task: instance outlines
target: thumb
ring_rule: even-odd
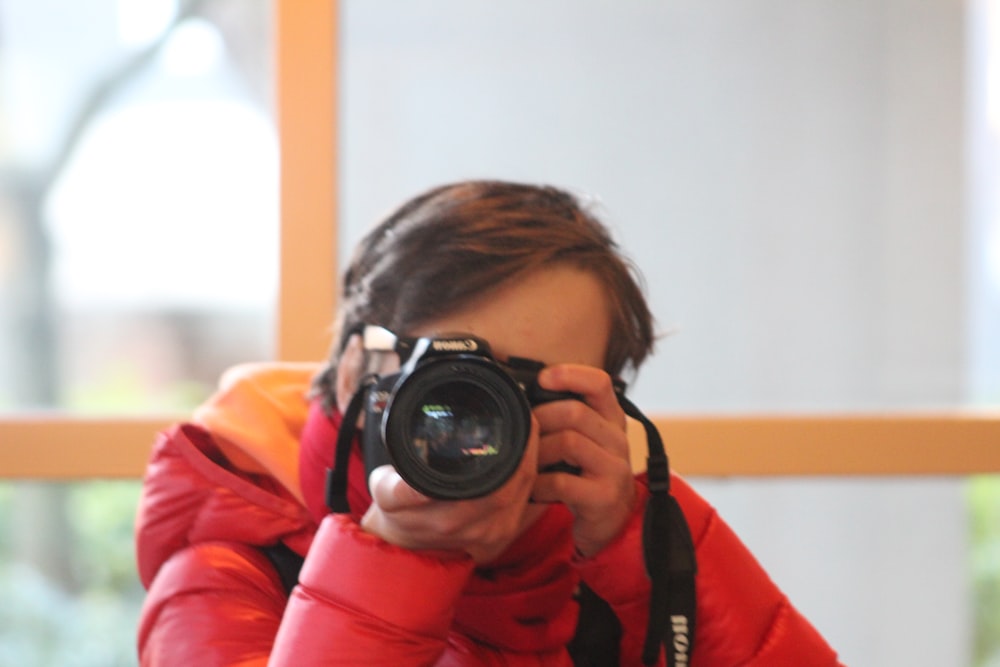
[[[374,468],[369,477],[369,490],[374,501],[385,511],[395,511],[428,504],[433,500],[420,493],[407,484],[392,466],[387,464]]]

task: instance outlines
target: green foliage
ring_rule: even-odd
[[[139,482],[78,482],[66,488],[64,507],[72,527],[66,543],[74,569],[73,582],[61,581],[45,575],[36,564],[23,558],[24,543],[38,536],[25,534],[36,527],[13,520],[19,494],[35,498],[39,490],[63,491],[56,486],[8,482],[0,484],[0,601],[0,667],[131,667],[137,663],[135,644],[136,624],[143,594],[135,573],[133,537],[133,521],[139,490]]]
[[[134,517],[140,491],[140,482],[95,482],[73,486],[70,492],[68,511],[70,523],[76,532],[77,556],[82,570],[89,585],[99,590],[109,589],[137,594],[139,590],[134,555]]]
[[[12,667],[26,665],[39,666],[113,667],[135,665],[137,661],[134,645],[135,623],[140,602],[133,597],[121,596],[110,590],[87,589],[79,595],[71,596],[61,591],[31,566],[20,563],[0,564],[0,597],[5,601],[0,607],[0,667]]]
[[[1000,665],[1000,477],[979,477],[969,481],[968,496],[970,510],[971,544],[971,570],[975,625],[974,632],[974,664],[978,667],[988,667]]]

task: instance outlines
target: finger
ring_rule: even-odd
[[[544,473],[539,475],[533,489],[532,499],[538,503],[560,502],[568,506],[577,517],[587,516],[592,510],[600,510],[614,504],[626,481],[631,481],[631,476],[620,461],[610,461],[600,465],[593,465],[588,468],[586,464],[582,465],[582,475],[562,473]]]
[[[555,464],[564,463],[579,469],[582,476],[592,476],[600,472],[603,466],[616,459],[621,459],[619,455],[610,452],[589,439],[575,432],[563,430],[542,437],[538,460],[538,470],[543,471]]]
[[[369,490],[373,498],[384,511],[395,512],[430,504],[432,499],[420,493],[407,484],[393,467],[387,464],[374,469],[369,476]]]
[[[539,406],[534,410],[547,443],[549,436],[560,433],[576,434],[593,445],[618,457],[627,459],[629,455],[629,444],[624,425],[619,426],[617,422],[610,421],[589,406],[578,401],[560,401]],[[543,444],[539,454],[547,460],[551,457],[548,444]],[[581,442],[579,446],[584,446],[586,442]]]
[[[603,370],[588,366],[576,364],[559,364],[544,368],[538,375],[538,383],[542,388],[555,391],[566,391],[579,394],[587,404],[605,419],[624,428],[626,415],[619,404],[611,377]]]

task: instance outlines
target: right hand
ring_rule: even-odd
[[[440,550],[462,552],[471,556],[477,564],[485,564],[494,560],[535,520],[545,511],[545,506],[528,504],[537,474],[539,433],[538,422],[532,417],[532,427],[527,447],[519,467],[507,482],[498,490],[482,498],[443,501],[430,498],[420,493],[407,484],[391,466],[382,466],[372,471],[368,482],[373,501],[361,521],[362,529],[392,544],[414,550]]]

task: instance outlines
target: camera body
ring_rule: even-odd
[[[427,496],[451,500],[484,496],[500,487],[513,474],[522,459],[531,428],[531,407],[554,400],[581,399],[575,393],[546,391],[536,384],[542,362],[513,357],[502,363],[494,357],[487,342],[469,334],[450,337],[416,339],[412,351],[399,372],[378,378],[367,397],[362,440],[367,473],[382,465],[391,463],[406,482]],[[555,469],[574,473],[574,468],[559,463]]]

